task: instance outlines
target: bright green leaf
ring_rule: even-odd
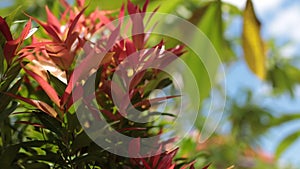
[[[287,149],[289,147],[298,139],[300,138],[300,131],[297,131],[289,135],[282,140],[278,146],[276,150],[276,153],[275,154],[277,158],[281,156],[283,152],[285,152]]]

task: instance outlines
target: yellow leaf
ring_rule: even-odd
[[[246,8],[245,9],[243,14],[244,20],[243,26],[242,43],[244,52],[244,56],[247,63],[249,67],[259,78],[264,79],[266,75],[266,57],[264,47],[264,43],[260,35],[260,23],[255,14],[255,12],[251,0],[247,0]]]
[[[236,166],[233,165],[227,168],[228,169],[232,169]]]

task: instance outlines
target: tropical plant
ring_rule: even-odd
[[[173,61],[166,52],[170,52],[178,57],[183,54],[183,47],[179,46],[163,50],[164,46],[163,40],[153,47],[146,45],[147,39],[144,33],[132,36],[132,38],[122,38],[120,30],[123,24],[122,19],[126,11],[131,15],[140,16],[140,21],[132,17],[132,31],[136,30],[136,25],[143,24],[143,13],[147,10],[148,0],[141,9],[129,1],[126,7],[122,7],[117,16],[120,20],[118,26],[104,27],[116,18],[116,12],[95,10],[85,14],[84,1],[77,1],[76,7],[70,6],[66,1],[62,1],[64,10],[59,19],[46,6],[47,22],[43,22],[34,17],[28,16],[30,18],[18,39],[13,40],[9,25],[6,19],[1,18],[2,47],[1,62],[4,68],[1,74],[1,97],[6,101],[1,103],[1,138],[1,166],[5,168],[100,168],[193,168],[193,161],[181,160],[173,160],[178,149],[158,154],[150,158],[138,158],[140,142],[138,138],[156,135],[163,131],[164,125],[155,126],[153,122],[143,123],[135,123],[122,116],[120,112],[125,110],[131,104],[125,102],[122,108],[117,108],[113,103],[113,92],[122,92],[120,86],[111,80],[119,65],[135,70],[149,64],[166,64]],[[164,72],[154,69],[146,69],[136,76],[132,84],[122,84],[129,87],[129,98],[135,109],[148,112],[139,118],[150,119],[153,115],[150,110],[151,105],[177,96],[148,99],[151,90],[165,88],[172,83],[167,76],[162,79],[157,79]],[[128,150],[129,155],[134,154],[136,158],[129,158],[118,156],[106,150],[111,147],[99,147],[86,134],[76,116],[76,111],[84,112],[79,118],[87,119],[83,125],[87,128],[98,121],[107,121],[110,126],[121,133],[136,138],[131,141],[129,145],[121,142],[121,147]],[[32,21],[40,25],[45,32],[36,33],[29,41],[28,37],[33,34],[36,28],[32,28]],[[126,58],[143,48],[148,50],[133,56],[133,63]],[[156,142],[161,147],[157,151],[165,150],[165,143]],[[97,107],[105,116],[100,116],[94,106],[96,100]],[[111,85],[117,85],[118,91],[111,91]],[[94,89],[90,87],[92,79],[96,79]],[[101,35],[96,41],[91,41],[96,34]],[[28,39],[27,45],[21,46],[24,39]],[[96,92],[92,93],[82,93],[86,89]],[[18,137],[12,137],[13,132],[19,132]],[[156,115],[164,115],[164,113],[156,112]],[[80,101],[79,107],[73,106]],[[91,113],[93,118],[86,117]],[[105,141],[110,141],[108,136]],[[10,121],[14,121],[12,127]]]
[[[282,58],[274,39],[263,39],[261,35],[261,24],[251,0],[245,1],[245,9],[240,9],[224,1],[166,0],[162,1],[122,0],[117,1],[51,0],[29,1],[16,0],[11,4],[0,9],[0,58],[0,168],[121,168],[127,169],[132,168],[208,168],[212,169],[235,168],[279,168],[276,161],[300,136],[299,130],[291,133],[282,140],[274,155],[266,153],[261,146],[260,141],[270,129],[300,119],[299,113],[285,114],[276,114],[277,105],[263,107],[251,90],[245,89],[239,91],[238,95],[228,96],[223,85],[217,82],[225,80],[209,76],[206,65],[196,56],[193,50],[170,37],[154,36],[146,34],[154,28],[150,23],[156,15],[145,16],[143,12],[167,13],[176,15],[193,24],[208,37],[220,57],[222,64],[216,65],[216,70],[221,67],[230,68],[239,62],[243,62],[261,83],[269,87],[271,92],[267,97],[277,98],[283,96],[295,97],[295,88],[299,86],[300,72],[294,58]],[[193,129],[180,143],[177,148],[167,149],[174,144],[176,139],[158,140],[149,145],[143,142],[143,138],[153,137],[168,132],[169,121],[157,118],[163,117],[172,121],[177,117],[171,112],[152,111],[164,101],[176,102],[180,95],[173,91],[175,87],[169,75],[159,69],[150,69],[146,66],[154,65],[162,68],[179,59],[183,60],[188,65],[199,87],[190,91],[199,90],[201,110],[198,115]],[[218,91],[227,102],[220,125],[226,132],[217,130],[205,143],[199,143],[203,126],[207,119],[207,103],[212,98],[211,93]],[[185,31],[176,32],[176,27],[171,26],[165,31],[174,32],[183,36],[197,46],[199,37],[186,35]],[[240,32],[231,37],[226,32],[231,29],[232,23],[237,19],[242,21]],[[172,91],[170,95],[162,97],[152,97],[151,92],[156,90]],[[128,143],[122,142],[114,137],[113,130],[130,137]],[[118,143],[116,151],[126,152],[128,157],[114,154],[110,143]],[[129,91],[128,98],[117,98],[118,105],[115,101],[115,96],[123,95],[126,87]],[[98,139],[108,144],[104,147],[96,144]],[[145,146],[154,148],[145,156]],[[147,123],[133,122],[133,118]],[[115,79],[115,75],[118,75],[124,79]],[[198,99],[191,98],[192,104]],[[134,110],[143,112],[137,115]]]

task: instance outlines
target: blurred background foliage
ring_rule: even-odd
[[[293,64],[293,59],[288,59],[279,55],[278,48],[272,39],[262,39],[260,31],[262,24],[256,16],[252,1],[248,0],[245,9],[241,10],[230,4],[218,0],[214,1],[200,0],[151,0],[147,11],[153,11],[159,6],[158,12],[174,14],[187,20],[197,26],[211,41],[219,55],[225,68],[230,68],[235,62],[242,61],[246,63],[251,71],[264,83],[272,88],[273,97],[279,97],[284,94],[289,94],[291,98],[295,96],[294,89],[300,82],[300,69]],[[300,112],[274,114],[273,110],[277,107],[264,107],[256,102],[251,90],[244,88],[237,97],[226,96],[227,102],[224,115],[219,128],[228,128],[226,133],[219,129],[206,143],[199,143],[200,131],[205,118],[205,112],[199,114],[195,128],[188,137],[184,139],[180,146],[178,157],[186,157],[190,159],[197,159],[196,168],[202,167],[204,162],[211,162],[210,169],[223,169],[232,166],[238,169],[286,168],[290,169],[297,166],[279,166],[277,161],[285,150],[295,142],[300,136],[300,129],[284,138],[278,146],[275,154],[265,153],[260,141],[270,129],[300,119]],[[43,139],[43,133],[32,126],[14,123],[15,118],[21,121],[27,121],[32,117],[28,115],[14,115],[14,120],[7,116],[13,112],[21,112],[25,109],[1,93],[0,98],[0,110],[3,110],[0,117],[1,125],[1,148],[13,142],[22,142],[22,137],[31,137]],[[61,11],[61,3],[57,0],[30,0],[26,1],[20,0],[5,0],[0,2],[0,15],[4,17],[14,15],[14,21],[29,20],[25,13],[43,20],[47,20],[44,7],[46,4],[53,11],[54,15],[59,16]],[[224,93],[222,86],[218,86],[217,80],[210,84],[208,75],[204,66],[197,57],[192,57],[191,51],[182,56],[197,78],[201,95],[201,104],[205,107],[206,101],[210,99],[210,91],[214,89]],[[1,92],[7,92],[16,93],[20,85],[19,81],[14,78],[18,76],[20,70],[18,66],[10,68],[14,70],[5,70],[5,65],[1,65],[1,77],[6,71],[12,78],[5,82],[1,81]],[[88,7],[86,13],[92,11],[96,8],[107,10],[119,10],[125,0],[110,1],[104,0],[87,2]],[[230,28],[233,19],[238,17],[243,19],[242,34],[231,37],[225,36],[225,31]],[[40,143],[37,141],[21,147],[35,155],[40,151],[44,151],[50,159],[55,156],[44,144],[41,148]],[[1,162],[9,162],[12,157],[1,149]],[[19,34],[22,29],[22,24],[11,22],[14,27],[13,33]],[[21,145],[17,145],[5,151],[19,151],[16,147]],[[142,5],[144,0],[133,0],[134,3]],[[56,132],[62,132],[60,128],[52,128]],[[92,144],[88,141],[83,140],[83,144]],[[168,39],[168,43],[172,44],[172,39]],[[70,119],[75,119],[74,115],[70,115]],[[236,49],[242,49],[242,53]],[[48,124],[54,122],[50,120]],[[71,0],[70,3],[75,3]]]

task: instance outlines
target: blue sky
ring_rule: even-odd
[[[275,37],[278,46],[280,46],[280,53],[282,57],[288,58],[292,58],[296,57],[300,61],[300,38],[300,33],[299,29],[300,25],[300,1],[286,0],[253,0],[256,13],[262,24],[262,37],[267,40]],[[300,88],[298,85],[295,90],[295,99],[291,99],[288,95],[283,95],[279,97],[271,97],[269,86],[262,82],[253,75],[243,61],[240,61],[233,65],[227,72],[227,87],[228,85],[227,91],[230,96],[234,96],[238,95],[240,89],[246,87],[252,89],[256,98],[258,98],[256,102],[264,107],[270,108],[276,113],[293,113],[297,112],[300,113]],[[262,140],[262,147],[268,152],[273,153],[280,140],[284,138],[288,134],[296,130],[300,130],[300,123],[298,122],[291,123],[272,129]],[[281,157],[280,163],[283,165],[291,162],[297,166],[300,166],[300,163],[298,155],[300,148],[300,139]],[[234,22],[233,29],[229,30],[228,34],[240,34],[242,23],[239,19]],[[235,5],[242,10],[245,6],[246,0],[222,0]],[[289,42],[289,45],[282,47],[283,42]],[[237,49],[237,53],[242,52]]]

